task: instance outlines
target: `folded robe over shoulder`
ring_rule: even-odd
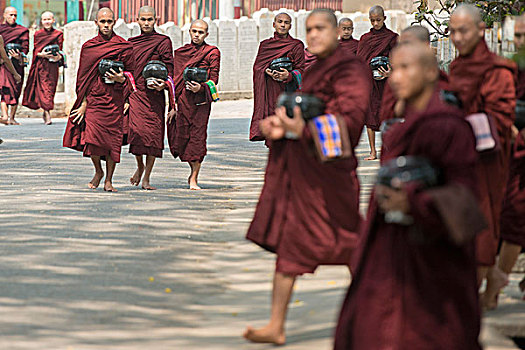
[[[47,111],[54,109],[54,99],[58,81],[59,67],[59,62],[52,62],[45,58],[38,57],[37,54],[43,51],[46,46],[54,44],[58,45],[62,50],[63,40],[63,33],[53,28],[50,30],[42,29],[36,32],[34,36],[34,43],[33,58],[26,85],[24,92],[22,104],[31,109],[37,109],[41,108]]]
[[[501,217],[501,240],[520,245],[525,248],[525,136],[525,132],[523,128],[518,137],[514,142],[510,162],[509,179],[507,186]],[[517,99],[521,100],[525,100],[525,70],[518,71]]]
[[[121,37],[113,33],[109,39],[100,34],[84,43],[81,50],[79,68],[77,73],[76,90],[77,98],[71,110],[79,108],[85,98],[88,102],[84,120],[80,125],[73,123],[71,116],[68,120],[63,140],[63,146],[84,152],[87,156],[91,155],[110,156],[116,162],[120,162],[120,155],[123,138],[123,110],[125,101],[133,90],[130,82],[127,78],[124,84],[106,84],[98,70],[98,65],[101,59],[106,59],[122,61],[127,72],[133,74],[135,65],[132,44]]]
[[[293,69],[298,71],[300,74],[304,74],[305,56],[304,45],[301,41],[290,36],[282,37],[275,33],[273,37],[265,40],[260,43],[258,53],[253,68],[254,109],[251,122],[250,131],[250,141],[260,141],[264,140],[259,128],[259,122],[274,113],[278,96],[285,91],[285,85],[292,80],[292,73],[286,82],[278,82],[272,79],[265,71],[273,60],[284,57],[289,57],[293,63]]]
[[[133,45],[133,49],[136,66],[134,75],[137,87],[137,91],[130,96],[129,125],[128,141],[130,145],[130,153],[137,155],[152,155],[158,157],[162,157],[162,151],[164,147],[164,140],[165,128],[164,117],[166,104],[164,91],[158,91],[147,88],[145,80],[142,75],[142,71],[148,62],[154,60],[162,61],[166,65],[169,77],[173,77],[173,52],[171,40],[168,36],[154,32],[150,34],[144,34],[128,39]]]
[[[2,101],[9,105],[17,105],[21,93],[24,80],[24,67],[23,63],[15,59],[11,60],[17,72],[21,75],[22,79],[20,83],[16,83],[14,78],[5,65],[0,65],[0,94]],[[9,43],[16,43],[21,45],[23,53],[27,55],[29,51],[29,33],[28,29],[20,25],[16,24],[12,26],[5,23],[0,25],[0,36],[2,36],[5,45]]]
[[[484,40],[481,40],[476,47],[471,55],[457,57],[450,65],[449,81],[451,90],[457,93],[463,104],[463,108],[467,115],[480,112],[486,113],[494,122],[497,127],[499,138],[500,150],[482,154],[476,168],[481,206],[489,225],[488,229],[477,236],[476,251],[479,266],[494,266],[500,235],[500,217],[508,175],[511,144],[510,142],[511,128],[514,121],[515,99],[515,80],[516,68],[514,63],[490,52]]]
[[[481,349],[478,340],[480,324],[474,245],[474,237],[464,241],[449,231],[449,227],[436,208],[434,198],[426,191],[415,186],[407,186],[411,213],[416,224],[409,226],[386,223],[373,194],[369,206],[367,220],[356,255],[356,267],[352,272],[352,282],[342,308],[335,339],[335,350],[364,349]],[[381,163],[402,155],[411,155],[424,157],[443,172],[444,185],[440,189],[462,187],[474,194],[476,190],[476,180],[472,175],[478,157],[475,148],[474,136],[461,111],[440,101],[439,94],[437,90],[426,110],[419,113],[407,112],[405,123],[393,125],[384,136],[385,150]]]
[[[339,41],[339,45],[346,49],[353,54],[357,54],[359,40],[355,39],[353,37],[349,39],[342,39],[342,37]]]
[[[369,65],[372,58],[379,56],[389,56],[391,51],[397,42],[398,34],[397,34],[390,30],[384,25],[380,30],[376,30],[372,27],[369,32],[365,34],[360,38],[357,51],[357,55],[363,58],[368,65]],[[378,132],[380,125],[380,113],[383,91],[386,83],[386,79],[380,80],[375,80],[371,78],[373,82],[373,87],[370,99],[370,110],[365,122],[366,126]]]
[[[201,89],[197,94],[186,89],[183,74],[185,67],[192,67],[205,68],[208,72],[208,79],[218,84],[220,65],[220,50],[216,47],[205,43],[198,45],[190,43],[174,51],[174,72],[175,94],[177,102],[177,114],[168,126],[168,140],[171,153],[175,158],[179,157],[182,162],[202,162],[207,152],[207,129],[211,108],[211,104],[214,100],[209,87],[205,82],[201,84]]]
[[[277,254],[277,271],[287,274],[296,275],[313,272],[319,264],[349,264],[351,253],[357,244],[359,227],[361,219],[359,212],[359,186],[356,174],[357,160],[354,153],[349,158],[323,164],[317,159],[313,139],[306,127],[301,140],[278,140],[269,143],[270,151],[265,176],[265,181],[253,219],[246,237],[267,250]],[[303,93],[312,94],[325,101],[325,112],[344,118],[353,150],[357,144],[363,127],[371,87],[370,74],[364,62],[356,56],[346,54],[345,50],[339,47],[330,57],[318,61],[304,74]],[[352,90],[351,86],[360,86]]]

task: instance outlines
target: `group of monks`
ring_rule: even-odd
[[[452,13],[449,25],[450,37],[460,55],[451,63],[449,74],[439,69],[428,30],[421,26],[410,26],[399,35],[386,28],[384,8],[373,6],[369,13],[372,28],[358,42],[352,38],[353,21],[345,18],[338,22],[332,10],[316,9],[306,19],[306,49],[304,53],[302,43],[290,36],[291,18],[285,13],[275,16],[275,36],[261,43],[254,69],[254,111],[250,132],[250,141],[265,140],[269,153],[264,185],[246,238],[276,255],[270,318],[263,328],[248,327],[242,336],[253,342],[284,344],[286,314],[296,278],[325,264],[345,265],[350,269],[352,281],[340,312],[334,343],[334,349],[480,349],[479,335],[481,311],[497,307],[497,299],[525,243],[524,129],[520,130],[515,123],[516,103],[525,98],[525,69],[491,52],[485,42],[485,25],[478,7],[462,3]],[[382,180],[374,186],[365,220],[359,214],[359,184],[356,173],[358,163],[354,150],[366,125],[371,147],[370,160],[380,155]],[[296,105],[292,116],[285,105],[276,107],[276,100],[282,92],[313,96],[324,103],[324,114],[317,117],[303,116],[303,110]],[[349,137],[351,152],[327,160],[319,150],[320,142],[327,148],[344,145],[344,137]],[[516,19],[515,46],[525,52],[525,17]],[[271,60],[288,56],[293,63],[292,71],[268,69]],[[389,57],[389,65],[379,68],[374,80],[369,61],[378,56]],[[380,154],[375,151],[374,132],[381,129],[382,145]]]
[[[188,181],[190,190],[199,190],[198,175],[207,150],[206,146],[207,128],[212,103],[218,99],[216,85],[218,81],[220,62],[220,53],[217,47],[209,45],[204,41],[208,34],[208,24],[201,20],[194,21],[190,28],[191,42],[174,51],[169,37],[155,31],[156,14],[154,7],[144,6],[139,11],[137,20],[142,34],[127,41],[113,32],[115,20],[113,11],[108,8],[99,9],[95,22],[99,31],[98,35],[84,43],[81,50],[76,87],[77,98],[70,112],[62,145],[83,152],[84,157],[90,157],[95,169],[95,175],[88,185],[91,189],[96,189],[104,177],[104,191],[116,192],[112,179],[116,165],[120,160],[121,146],[130,143],[129,152],[136,156],[137,168],[130,181],[135,186],[141,185],[144,190],[156,190],[150,183],[150,177],[156,158],[162,158],[164,145],[166,105],[168,106],[167,119],[167,131],[170,150],[173,156],[190,165],[191,171]],[[185,68],[200,68],[207,76],[207,81],[185,80]],[[157,65],[157,70],[167,70],[166,76],[145,77],[143,73],[147,65]],[[102,60],[112,65],[105,71],[100,72],[99,65]],[[106,161],[106,173],[102,167],[102,160]],[[170,98],[166,104],[166,94]]]

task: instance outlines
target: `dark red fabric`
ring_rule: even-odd
[[[338,44],[352,53],[355,54],[357,54],[358,44],[359,44],[359,40],[352,38],[346,40],[344,39],[340,39]]]
[[[179,157],[182,162],[202,162],[207,152],[207,129],[211,108],[212,98],[208,87],[205,83],[201,83],[201,89],[197,94],[185,89],[185,83],[183,79],[183,72],[186,67],[206,68],[208,72],[208,79],[218,84],[220,65],[220,52],[217,47],[204,43],[200,46],[190,43],[174,51],[174,79],[177,103],[177,115],[168,126],[168,140],[171,153],[175,158]]]
[[[359,226],[361,219],[359,212],[359,186],[356,174],[357,160],[354,153],[350,158],[329,163],[322,163],[316,158],[313,141],[307,129],[300,140],[283,140],[269,142],[270,153],[266,170],[264,186],[251,224],[247,234],[247,238],[269,251],[277,254],[277,271],[293,275],[313,272],[320,264],[349,264],[352,251],[357,244]],[[356,56],[346,54],[344,49],[339,47],[330,57],[318,61],[304,74],[303,93],[312,94],[323,100],[326,107],[326,112],[341,116],[345,120],[352,146],[356,148],[364,123],[364,118],[367,111],[371,84],[366,64]],[[348,89],[349,86],[359,86],[359,89]]]
[[[317,57],[309,52],[307,48],[305,50],[305,58],[304,71],[305,71],[315,63],[317,59]]]
[[[482,266],[491,266],[495,263],[500,235],[500,217],[508,175],[511,144],[510,141],[512,124],[514,120],[515,100],[516,96],[514,79],[516,66],[511,61],[504,59],[489,51],[486,42],[482,39],[470,56],[460,56],[451,63],[449,76],[450,88],[458,94],[463,104],[466,114],[484,112],[491,118],[497,126],[501,147],[501,151],[482,154],[476,168],[478,180],[478,190],[480,194],[480,204],[490,227],[478,236],[476,245],[478,264]]]
[[[391,51],[397,43],[398,34],[390,30],[384,25],[380,30],[376,30],[372,27],[369,32],[365,34],[360,38],[357,51],[357,55],[363,58],[368,65],[372,58],[379,56],[389,56]],[[380,126],[380,113],[382,97],[386,82],[386,79],[380,80],[374,80],[372,77],[373,87],[370,99],[370,110],[365,122],[366,126],[377,132]]]
[[[480,326],[474,245],[473,239],[461,247],[454,244],[444,222],[436,210],[429,195],[423,190],[413,186],[407,188],[414,225],[408,226],[386,223],[373,194],[369,202],[368,217],[355,258],[352,282],[342,308],[335,339],[335,350],[364,349],[463,349],[468,350],[481,349],[478,340]],[[384,137],[386,150],[382,158],[381,163],[402,155],[415,155],[425,157],[442,170],[446,186],[461,186],[475,193],[475,179],[472,175],[477,159],[473,134],[461,111],[440,101],[437,89],[426,110],[420,113],[406,112],[406,123],[393,125]]]
[[[293,68],[303,74],[305,67],[305,50],[303,42],[288,35],[287,37],[280,37],[275,32],[274,37],[265,40],[260,43],[258,53],[253,68],[254,109],[250,127],[250,141],[260,141],[264,140],[259,128],[259,122],[274,113],[275,108],[278,96],[285,90],[285,83],[289,82],[292,78],[291,73],[287,82],[277,82],[265,73],[265,70],[269,68],[270,63],[275,59],[285,57],[289,57],[293,63]]]
[[[125,102],[132,90],[128,80],[123,84],[106,84],[98,70],[98,65],[101,59],[106,59],[122,61],[127,71],[133,74],[135,67],[132,44],[114,33],[109,39],[100,34],[84,43],[81,50],[79,68],[77,73],[76,90],[77,98],[71,110],[79,108],[85,98],[88,102],[84,120],[80,125],[72,123],[71,117],[68,121],[63,139],[63,146],[84,152],[86,145],[92,145],[107,151],[115,162],[120,162],[120,154],[123,137],[123,110]]]
[[[154,32],[150,34],[144,34],[128,39],[133,45],[133,49],[136,66],[134,75],[137,87],[137,91],[130,96],[129,123],[128,141],[130,145],[130,153],[137,155],[145,155],[162,156],[162,151],[164,147],[165,124],[164,117],[166,104],[164,91],[159,92],[147,88],[145,80],[142,75],[142,72],[147,63],[152,60],[162,61],[167,66],[169,76],[173,76],[174,67],[172,43],[168,36]]]
[[[17,84],[13,76],[4,64],[0,65],[0,92],[1,100],[9,105],[17,105],[21,93],[24,80],[24,68],[23,63],[15,59],[11,59],[16,71],[22,76],[22,81]],[[20,25],[16,24],[12,26],[5,23],[0,25],[0,36],[2,36],[5,46],[9,43],[19,43],[22,47],[22,52],[27,55],[29,51],[29,33],[28,29]]]
[[[59,62],[51,62],[45,58],[41,58],[37,56],[47,45],[58,44],[62,50],[63,40],[63,33],[53,28],[50,30],[41,29],[34,34],[34,42],[33,59],[24,91],[22,104],[31,109],[37,109],[41,108],[47,111],[54,109],[54,99],[58,81],[59,67]]]
[[[380,113],[380,121],[382,122],[386,120],[391,119],[395,117],[394,112],[394,108],[397,100],[392,89],[389,84],[386,84],[385,88],[384,88],[381,106]],[[439,89],[448,91],[450,89],[448,81],[448,76],[446,72],[440,70],[438,85]]]

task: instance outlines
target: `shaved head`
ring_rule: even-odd
[[[113,11],[109,8],[107,7],[103,7],[105,8],[101,8],[97,11],[97,15],[96,18],[98,19],[101,15],[110,14],[113,19],[114,19],[115,16]]]
[[[206,33],[208,32],[208,27],[209,29],[208,23],[203,20],[199,19],[195,20],[191,23],[190,29],[194,27],[194,26],[203,27],[201,28],[205,29]]]
[[[6,7],[4,11],[4,14],[6,14],[13,11],[16,12],[17,12],[16,8],[11,6],[7,7]]]
[[[466,16],[472,19],[474,23],[475,24],[479,24],[483,22],[481,11],[479,8],[473,5],[469,4],[462,4],[458,6],[457,6],[455,10],[452,13],[451,17],[456,16]]]
[[[385,16],[384,10],[381,6],[377,5],[370,8],[369,13],[369,15],[374,15]]]
[[[394,56],[396,52],[407,52],[414,58],[416,62],[420,63],[422,67],[426,68],[435,69],[439,69],[437,59],[434,52],[428,45],[421,42],[406,42],[398,44],[392,51],[392,56]]]
[[[307,19],[312,16],[315,15],[320,15],[325,16],[325,17],[330,24],[334,27],[338,26],[337,22],[337,18],[334,13],[334,11],[330,9],[320,8],[319,9],[315,9],[311,11],[309,15],[308,14]]]
[[[54,13],[50,11],[46,11],[42,13],[41,16],[42,17],[50,16],[54,18]]]
[[[286,16],[289,21],[291,22],[292,20],[291,16],[288,14],[284,12],[280,12],[282,13],[277,14],[274,19],[274,23],[276,21],[278,17]]]
[[[138,17],[139,16],[144,13],[149,13],[153,14],[153,17],[156,17],[156,13],[155,9],[151,6],[143,6],[139,9],[138,13]]]
[[[353,25],[353,22],[350,18],[346,17],[345,17],[340,19],[338,25],[340,26],[344,24],[349,24]]]
[[[401,33],[399,38],[399,42],[412,41],[418,41],[425,44],[430,44],[430,32],[426,27],[418,25],[414,25],[416,26],[411,26],[404,29]]]
[[[9,6],[11,7],[6,7],[4,11],[3,16],[5,23],[6,23],[11,26],[14,26],[16,23],[17,16],[17,12],[16,8]]]

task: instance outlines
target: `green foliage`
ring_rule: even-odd
[[[496,23],[502,23],[505,17],[513,15],[520,15],[525,12],[525,1],[511,0],[483,0],[479,1],[467,0],[437,0],[438,4],[436,10],[429,7],[428,0],[416,0],[417,9],[415,13],[415,22],[420,24],[425,23],[429,25],[433,28],[433,34],[444,37],[448,37],[448,20],[452,12],[456,6],[462,3],[468,3],[473,4],[481,9],[483,19],[489,29]]]

